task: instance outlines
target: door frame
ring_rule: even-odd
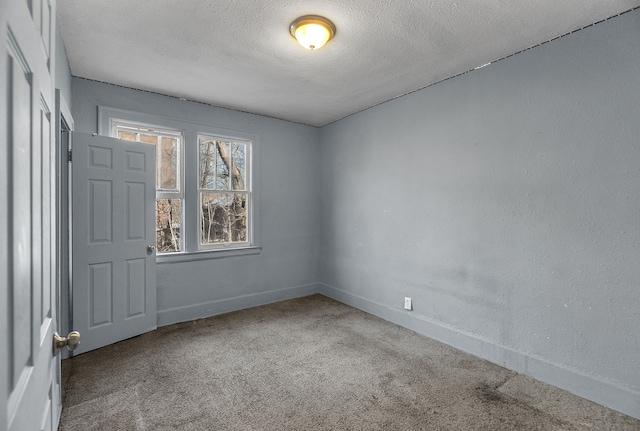
[[[69,133],[75,129],[72,114],[60,89],[56,89],[56,116],[55,120],[56,128],[56,174],[58,179],[56,187],[57,259],[56,265],[57,277],[56,299],[58,304],[58,330],[63,337],[73,329],[72,310],[71,306],[72,296],[71,271],[72,260],[71,256],[72,248],[71,225],[72,221],[71,204],[71,172],[69,164],[69,153],[71,149],[71,143]],[[61,360],[72,356],[72,352],[64,348],[61,352]]]
[[[69,198],[68,191],[68,163],[67,159],[68,137],[63,136],[64,132],[74,127],[73,118],[65,99],[60,90],[56,88],[55,93],[55,140],[53,144],[54,151],[55,187],[55,205],[52,209],[56,229],[55,246],[56,252],[55,269],[56,273],[55,280],[55,299],[57,306],[57,324],[58,332],[64,336],[70,331],[71,324],[68,313],[68,304],[65,308],[64,298],[68,296],[69,276],[68,266],[70,261],[69,254],[69,239],[67,232],[69,224],[68,203]],[[61,359],[69,357],[69,349],[62,349],[55,369],[54,382],[55,389],[53,394],[54,402],[54,423],[59,423],[62,410],[62,390]]]
[[[4,131],[7,125],[8,113],[7,104],[3,98],[0,108],[0,126],[4,132],[0,134],[0,193],[5,197],[8,193],[8,136]],[[8,217],[9,209],[7,205],[0,205],[0,212],[0,265],[0,283],[6,286],[8,279],[7,275],[8,259]],[[7,407],[7,398],[9,389],[7,372],[9,357],[8,352],[3,351],[0,355],[0,375],[0,429],[8,428]],[[0,88],[4,91],[7,87],[7,60],[6,49],[0,48]],[[8,287],[0,289],[0,315],[8,316]],[[0,27],[4,33],[7,26],[7,15],[5,11],[8,5],[0,4]],[[3,317],[0,321],[0,333],[6,334],[8,330],[8,320]],[[3,38],[3,44],[7,42]]]

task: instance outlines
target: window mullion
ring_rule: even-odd
[[[156,188],[157,190],[162,188],[161,176],[162,166],[161,136],[157,135],[156,138],[157,138],[156,149]]]
[[[218,141],[214,139],[213,158],[214,173],[213,180],[213,190],[217,190],[218,176],[218,172],[217,168],[218,162]]]

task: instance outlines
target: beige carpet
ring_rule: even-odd
[[[639,421],[482,360],[322,296],[308,297],[161,328],[153,332],[63,361],[63,410],[60,431],[119,430],[530,430],[640,430]]]

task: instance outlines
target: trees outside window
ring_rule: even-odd
[[[199,167],[198,178],[199,196],[200,248],[236,247],[248,244],[250,236],[249,210],[250,198],[247,163],[250,146],[249,142],[210,136],[199,135],[198,140]]]

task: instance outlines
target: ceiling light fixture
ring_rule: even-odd
[[[335,25],[330,21],[323,17],[315,15],[306,15],[295,20],[290,26],[290,33],[298,42],[302,46],[307,49],[313,50],[321,47],[335,35],[336,31]]]

